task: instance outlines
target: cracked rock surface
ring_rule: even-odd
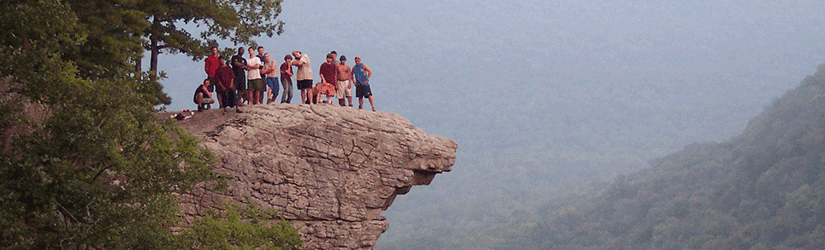
[[[244,202],[246,196],[262,208],[275,210],[298,229],[307,249],[372,249],[381,233],[386,231],[390,223],[379,213],[390,206],[397,195],[408,193],[412,185],[428,185],[436,174],[451,170],[456,154],[457,142],[443,137],[427,134],[399,115],[382,112],[375,112],[331,105],[301,105],[276,104],[245,107],[240,115],[231,110],[225,114],[219,109],[195,114],[193,118],[178,122],[180,126],[189,133],[202,138],[204,146],[211,150],[219,160],[214,171],[228,177],[228,187],[225,192],[211,192],[208,184],[199,185],[193,192],[179,195],[185,221],[190,222],[222,201]]]

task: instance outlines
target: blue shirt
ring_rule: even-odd
[[[365,86],[369,86],[369,84],[365,82],[367,81],[367,77],[366,73],[364,69],[364,65],[363,63],[359,65],[355,65],[353,68],[353,72],[356,82],[360,83],[360,84]]]

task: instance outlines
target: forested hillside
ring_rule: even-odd
[[[691,144],[682,151],[651,161],[651,168],[632,174],[619,176],[608,185],[586,194],[572,196],[549,203],[539,213],[543,220],[523,234],[503,243],[498,247],[509,249],[573,249],[580,248],[615,249],[825,249],[825,127],[825,64],[812,76],[806,77],[799,86],[776,99],[757,117],[752,120],[742,134],[722,143]]]

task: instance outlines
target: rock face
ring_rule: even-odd
[[[273,209],[293,224],[300,232],[306,249],[371,249],[389,224],[380,212],[390,206],[397,195],[408,193],[412,185],[428,185],[436,174],[451,170],[454,163],[457,144],[453,140],[427,134],[404,118],[394,114],[327,105],[291,105],[279,104],[248,107],[240,114],[215,110],[203,112],[179,123],[186,131],[203,139],[203,144],[221,160],[214,171],[229,177],[228,190],[220,193],[210,192],[206,183],[191,193],[180,195],[185,220],[191,221],[208,210],[216,207],[216,203],[227,200],[242,202],[247,198],[264,209]]]

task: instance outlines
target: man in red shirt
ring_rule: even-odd
[[[214,85],[218,82],[216,76],[216,71],[220,64],[219,62],[218,49],[215,47],[211,47],[211,55],[208,56],[205,61],[205,71],[207,74],[208,78],[212,84],[208,90],[210,93],[214,91]],[[222,108],[221,98],[218,98],[219,104]]]
[[[327,101],[324,101],[324,103],[331,103],[331,100],[334,95],[337,86],[335,86],[337,82],[337,67],[334,63],[335,56],[331,53],[326,56],[326,62],[322,64],[319,71],[322,81],[318,87],[315,87],[322,92],[316,92],[316,99],[320,98],[320,94],[324,94],[327,95]],[[320,99],[317,100],[320,101]]]
[[[237,113],[241,113],[237,104],[237,100],[236,89],[234,82],[235,75],[231,67],[225,63],[225,59],[221,56],[219,58],[220,66],[217,70],[216,73],[219,84],[219,102],[225,103],[223,107],[223,112],[225,113],[227,107],[235,107]]]
[[[293,95],[293,91],[291,83],[291,79],[293,72],[291,65],[292,59],[292,55],[286,55],[284,58],[284,63],[280,67],[281,84],[282,84],[284,91],[281,99],[281,103],[290,103]]]

